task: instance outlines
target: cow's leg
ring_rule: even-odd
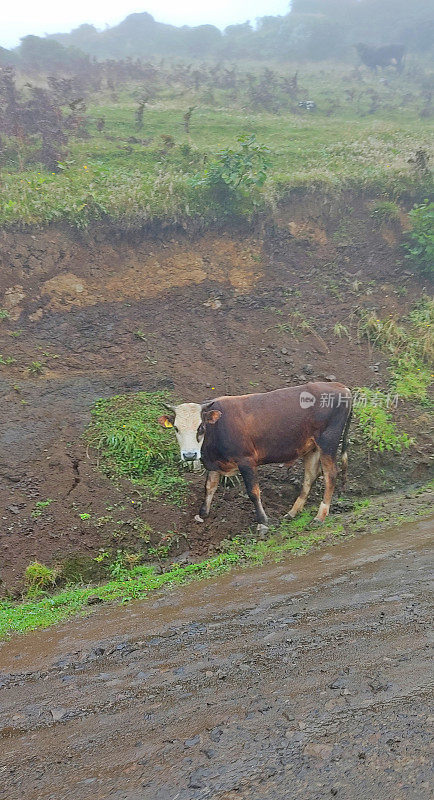
[[[247,493],[255,508],[256,518],[258,525],[258,530],[262,530],[268,525],[268,520],[262,505],[259,485],[256,468],[251,465],[239,465],[239,469],[245,484]]]
[[[335,486],[338,469],[337,470],[336,457],[321,452],[320,459],[325,481],[325,486],[323,499],[319,507],[315,520],[323,523],[329,513],[329,509]]]
[[[205,497],[199,512],[195,517],[195,521],[201,523],[209,514],[211,503],[218,486],[220,477],[220,473],[217,471],[208,471],[205,486]]]
[[[303,509],[310,491],[312,485],[318,476],[321,470],[320,461],[320,453],[319,449],[315,449],[314,451],[307,454],[304,459],[304,478],[302,488],[299,496],[295,501],[289,512],[284,516],[294,518],[298,512]]]

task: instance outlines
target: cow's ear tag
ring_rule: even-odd
[[[164,428],[172,428],[173,424],[170,420],[166,415],[165,415],[158,417],[158,423]]]

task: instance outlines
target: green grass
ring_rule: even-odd
[[[35,561],[28,565],[25,571],[24,578],[28,597],[35,598],[42,594],[48,589],[53,587],[56,581],[56,571],[39,562]]]
[[[238,536],[222,544],[223,552],[197,563],[184,565],[169,564],[164,572],[158,574],[154,565],[144,564],[126,570],[122,560],[122,568],[118,571],[114,561],[112,573],[119,576],[99,586],[73,586],[55,594],[37,599],[28,599],[20,603],[8,601],[0,602],[0,640],[15,632],[22,633],[39,628],[45,628],[75,615],[90,613],[88,602],[90,596],[105,602],[119,601],[124,602],[137,598],[147,598],[153,591],[219,575],[238,565],[261,564],[265,559],[279,561],[288,554],[295,555],[304,553],[326,541],[332,541],[351,534],[351,511],[349,518],[348,529],[334,517],[329,518],[321,528],[310,527],[314,512],[304,511],[294,520],[285,519],[263,540]],[[413,521],[433,510],[430,504],[421,506],[408,515],[394,515],[380,516],[371,502],[361,500],[355,507],[353,516],[360,531],[360,522],[371,533],[380,528],[386,523],[390,525]],[[431,488],[429,483],[425,489]]]
[[[44,598],[27,600],[21,603],[0,602],[0,639],[14,631],[21,632],[46,627],[88,609],[87,603],[89,596],[96,596],[103,601],[124,601],[148,596],[150,592],[168,586],[185,583],[192,580],[203,579],[225,572],[237,564],[262,563],[267,557],[278,561],[287,553],[300,554],[332,537],[341,537],[344,528],[331,519],[320,529],[308,529],[314,513],[304,512],[294,521],[284,520],[279,529],[275,529],[266,540],[244,539],[236,537],[226,543],[224,552],[197,563],[185,565],[171,564],[165,572],[158,574],[154,565],[139,565],[128,571],[122,570],[121,577],[96,587],[76,586]]]
[[[389,201],[376,201],[371,208],[371,216],[381,224],[399,221],[400,217],[400,210],[396,203]]]
[[[429,192],[432,183],[429,175],[417,172],[411,161],[416,149],[429,153],[432,137],[433,121],[419,117],[422,94],[417,80],[410,77],[388,76],[387,86],[373,76],[365,76],[361,85],[346,66],[331,65],[312,67],[307,65],[299,71],[300,99],[307,96],[318,104],[313,114],[299,111],[297,104],[281,94],[279,113],[270,113],[252,105],[244,85],[236,92],[221,89],[214,91],[212,103],[206,92],[179,85],[165,85],[163,81],[145,110],[143,128],[138,132],[133,118],[141,88],[134,84],[118,88],[116,100],[107,90],[88,98],[88,125],[90,139],[70,139],[70,152],[59,173],[53,174],[39,165],[26,165],[22,172],[12,157],[2,165],[2,203],[0,207],[0,226],[41,225],[62,220],[82,228],[94,220],[109,218],[124,227],[133,227],[161,217],[175,222],[195,217],[210,221],[224,217],[227,209],[216,201],[208,187],[193,179],[222,148],[233,148],[241,133],[255,134],[257,142],[269,148],[270,170],[260,194],[263,207],[271,207],[276,200],[299,188],[336,192],[347,187],[371,190],[393,198],[401,193]],[[183,115],[190,105],[196,105],[189,135],[183,128]],[[373,89],[379,96],[378,108],[370,114],[369,93]],[[96,120],[103,116],[106,121],[104,131],[97,132]],[[174,145],[167,147],[163,137],[172,137]],[[295,70],[290,66],[280,72],[292,75]],[[249,208],[243,207],[239,213],[249,213]],[[129,143],[131,136],[141,141]]]
[[[391,390],[404,400],[414,400],[425,405],[431,405],[429,390],[433,383],[434,345],[434,299],[424,295],[409,314],[400,321],[391,317],[381,320],[374,311],[362,311],[358,330],[373,344],[379,347],[390,355],[389,371],[391,378]]]
[[[433,383],[433,366],[429,367],[424,364],[422,360],[414,358],[410,356],[403,356],[393,360],[390,369],[392,380],[392,390],[403,400],[409,399],[417,401],[422,404],[428,406],[433,405],[428,393]]]
[[[390,406],[390,395],[378,390],[373,390],[367,387],[357,388],[353,407],[355,420],[362,437],[369,450],[377,452],[391,451],[398,453],[412,445],[412,440],[406,433],[399,430],[397,424],[393,421]]]
[[[106,475],[112,478],[126,477],[134,483],[142,486],[151,497],[166,496],[171,502],[182,503],[186,495],[187,485],[180,466],[179,448],[172,430],[168,432],[159,426],[158,417],[164,413],[163,401],[171,401],[167,392],[142,392],[133,395],[117,396],[97,401],[92,410],[91,423],[86,434],[86,439],[98,452],[99,465]]]

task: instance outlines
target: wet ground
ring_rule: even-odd
[[[343,800],[424,800],[430,796],[429,713],[431,682],[429,632],[430,538],[434,525],[434,517],[349,541],[280,563],[233,572],[222,578],[171,590],[149,601],[98,609],[93,615],[4,643],[0,649],[0,798],[7,800],[108,800],[206,800],[274,800],[336,798]]]

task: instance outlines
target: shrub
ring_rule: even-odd
[[[406,256],[420,272],[432,277],[434,274],[434,202],[429,203],[427,199],[424,203],[413,208],[409,215],[412,223],[412,229],[407,236],[405,247],[408,252]]]
[[[268,155],[269,148],[256,142],[256,138],[254,134],[240,136],[236,139],[242,147],[238,150],[227,148],[221,150],[214,159],[210,161],[203,173],[197,175],[191,180],[194,186],[207,187],[215,201],[232,206],[249,197],[250,204],[257,205],[259,201],[259,196],[258,192],[265,182],[270,162]]]

